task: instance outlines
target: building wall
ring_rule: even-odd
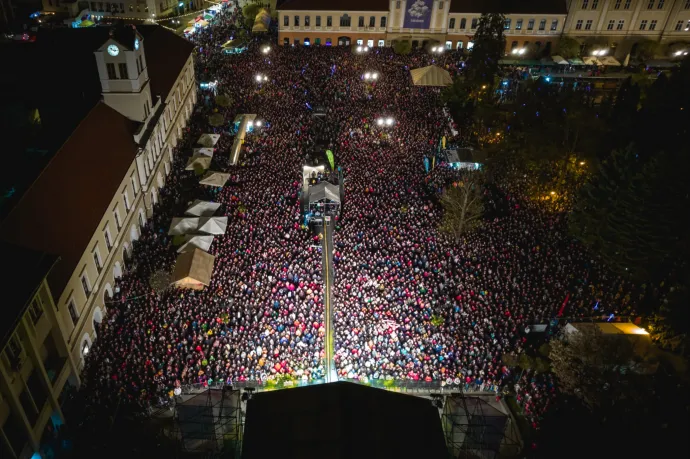
[[[98,1],[87,1],[88,9],[91,14],[95,16],[124,18],[122,19],[133,18],[139,19],[154,18],[169,13],[178,6],[179,0],[127,0],[114,2]],[[42,0],[43,11],[48,12],[61,12],[66,13],[71,12],[70,4],[62,0]],[[185,0],[185,4],[190,2]]]
[[[29,308],[22,317],[9,342],[2,350],[0,357],[0,450],[2,458],[28,458],[39,449],[40,440],[52,415],[54,422],[64,422],[59,400],[68,378],[79,381],[76,367],[63,336],[55,304],[47,282],[43,280],[30,303]]]
[[[289,44],[293,44],[295,39],[299,39],[299,44],[303,44],[306,37],[311,38],[311,44],[315,44],[316,38],[320,38],[322,46],[329,37],[335,47],[338,43],[338,37],[350,37],[352,45],[357,39],[368,40],[372,40],[376,43],[381,39],[385,39],[388,21],[388,12],[318,11],[309,12],[284,10],[278,13],[279,34],[278,45],[284,45],[285,38],[289,39]],[[347,14],[350,18],[350,26],[340,26],[341,17]],[[359,22],[359,17],[363,17],[364,25],[360,27]],[[328,26],[328,17],[332,17],[332,26]],[[369,26],[372,16],[374,20],[374,27]],[[317,26],[317,17],[320,17],[321,25]],[[385,18],[385,25],[381,25],[381,17]],[[307,15],[309,19],[309,26],[305,25]],[[299,25],[294,21],[297,16]]]

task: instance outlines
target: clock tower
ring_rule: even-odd
[[[145,45],[143,37],[133,26],[111,29],[108,40],[104,43],[94,52],[98,68],[104,102],[128,118],[143,123],[151,114],[153,104],[151,94],[144,49]]]

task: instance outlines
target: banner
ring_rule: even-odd
[[[430,169],[430,165],[429,158],[425,156],[424,155],[423,161],[426,172],[427,173],[428,173]]]
[[[418,0],[414,1],[410,0],[405,14],[403,28],[424,29],[429,29],[431,16],[433,5],[433,0]]]
[[[328,159],[329,163],[331,167],[331,170],[335,170],[334,163],[334,158],[333,154],[331,150],[326,150],[326,155]]]
[[[445,149],[446,147],[446,138],[444,135],[442,138],[442,148]]]

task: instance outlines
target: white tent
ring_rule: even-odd
[[[197,232],[202,233],[216,235],[220,235],[225,234],[227,227],[228,217],[204,217],[199,219],[199,224],[197,228]]]
[[[221,203],[208,202],[210,201],[195,200],[191,205],[185,212],[185,215],[200,217],[208,217],[212,216],[219,207]]]
[[[188,235],[185,237],[187,240],[183,245],[178,248],[177,252],[180,253],[186,252],[197,248],[202,250],[208,252],[209,249],[214,239],[214,235]]]
[[[429,66],[410,70],[413,82],[414,85],[421,86],[447,86],[452,84],[452,79],[450,76],[449,72],[439,67],[431,65],[433,66]]]
[[[586,56],[582,58],[585,65],[602,65],[602,64],[596,57],[590,56]]]
[[[224,186],[231,174],[214,171],[208,171],[202,178],[199,183],[203,185],[218,187]]]
[[[615,57],[611,56],[603,56],[598,58],[602,65],[609,66],[621,66],[621,64]]]
[[[320,183],[309,188],[309,202],[312,203],[320,201],[327,199],[334,202],[340,203],[339,191],[338,187],[325,181]]]
[[[201,135],[197,142],[197,144],[201,145],[204,147],[210,148],[215,146],[221,136],[218,134],[213,134],[207,133]]]
[[[195,156],[199,156],[203,155],[211,157],[213,157],[214,153],[214,152],[213,148],[194,148],[193,151],[193,155]]]
[[[555,55],[551,57],[554,62],[555,63],[559,65],[567,65],[569,64],[567,60],[565,60],[562,56],[556,55]]]
[[[196,155],[190,158],[184,170],[196,170],[198,169],[203,170],[207,170],[210,166],[212,159],[211,157],[203,155],[198,156]]]
[[[195,249],[181,253],[177,259],[173,274],[173,282],[177,288],[181,288],[202,289],[209,284],[212,276],[215,257],[199,249]]]
[[[199,218],[193,217],[195,218],[184,217],[180,218],[176,217],[172,219],[168,234],[171,235],[180,235],[195,232],[199,224]]]

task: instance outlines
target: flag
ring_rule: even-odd
[[[442,148],[445,149],[446,147],[446,138],[444,135],[442,138]]]
[[[335,170],[334,162],[334,158],[333,154],[331,150],[326,150],[326,155],[327,157],[332,170]]]
[[[424,156],[423,159],[424,166],[427,174],[428,173],[429,173],[430,168],[429,164],[430,162],[428,157]]]
[[[436,156],[433,156],[432,159],[432,171],[435,167],[435,162]]]

